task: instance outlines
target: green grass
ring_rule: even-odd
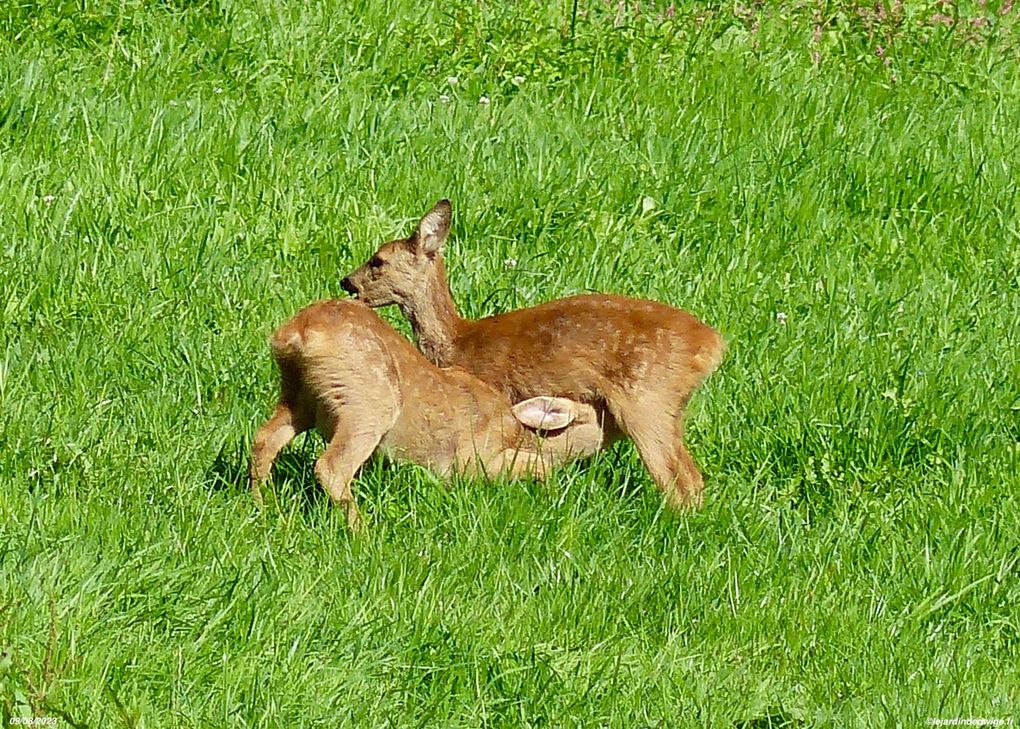
[[[1018,12],[1003,2],[961,3],[946,27],[925,2],[882,13],[833,2],[786,7],[705,4],[620,10],[615,3],[502,3],[452,1],[433,11],[413,2],[11,1],[0,12],[0,718],[48,714],[71,726],[862,726],[923,724],[926,717],[1017,717],[1020,710],[1020,217],[1020,54]],[[369,464],[355,484],[369,534],[352,539],[310,473],[319,439],[299,440],[281,459],[267,510],[256,511],[244,483],[248,442],[276,396],[266,334],[308,301],[339,292],[339,279],[384,240],[399,236],[441,195],[456,205],[448,259],[454,295],[466,315],[479,316],[590,289],[653,297],[692,311],[728,336],[729,357],[692,403],[688,440],[707,477],[707,505],[696,514],[669,515],[629,443],[541,483],[456,482],[450,490],[419,467]]]

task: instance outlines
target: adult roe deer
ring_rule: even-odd
[[[459,368],[442,369],[428,362],[412,344],[365,305],[351,300],[329,300],[311,304],[277,329],[270,341],[281,376],[280,399],[272,416],[258,431],[253,443],[249,477],[254,499],[261,503],[260,484],[266,480],[277,454],[298,434],[316,426],[328,442],[315,467],[316,476],[334,503],[344,506],[350,527],[356,528],[360,520],[350,483],[359,467],[377,450],[389,456],[426,465],[441,473],[532,475],[544,477],[550,469],[570,459],[592,454],[603,446],[603,431],[594,407],[563,398],[535,397],[511,406],[504,394]]]
[[[656,484],[673,508],[701,505],[703,478],[683,442],[683,414],[691,393],[720,363],[726,346],[720,334],[688,313],[658,302],[604,294],[578,295],[477,320],[462,319],[449,292],[442,255],[451,220],[451,204],[444,198],[422,218],[410,238],[387,242],[365,263],[342,280],[342,288],[373,308],[396,303],[410,322],[422,354],[438,366],[460,366],[515,400],[540,394],[561,396],[596,405],[609,416],[604,422],[609,441],[620,432],[631,438]]]

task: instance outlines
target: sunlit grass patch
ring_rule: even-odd
[[[442,11],[380,3],[11,3],[0,12],[0,715],[48,715],[75,726],[281,724],[728,726],[921,723],[930,717],[1011,717],[1017,703],[1020,358],[1020,249],[1015,160],[1020,138],[1017,14],[1010,2],[738,5],[574,3],[448,3]],[[311,299],[340,294],[339,278],[445,195],[455,203],[448,274],[463,313],[475,317],[589,289],[652,297],[689,309],[728,337],[728,359],[692,401],[687,440],[707,479],[705,509],[682,517],[667,512],[628,443],[542,483],[458,480],[448,487],[420,468],[369,464],[355,484],[369,534],[353,539],[311,477],[320,441],[311,434],[283,454],[265,511],[254,509],[244,480],[248,442],[276,395],[267,333]]]

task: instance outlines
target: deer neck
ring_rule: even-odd
[[[404,306],[404,313],[410,321],[419,349],[426,358],[438,366],[448,365],[454,353],[456,342],[463,323],[450,293],[442,260],[437,258],[434,272],[420,289],[416,291]]]

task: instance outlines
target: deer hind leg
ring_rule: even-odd
[[[327,492],[331,501],[345,510],[348,526],[352,531],[361,531],[361,520],[351,486],[352,481],[357,471],[374,452],[385,432],[385,429],[361,427],[354,429],[339,424],[326,448],[316,463],[315,472],[320,483]]]
[[[681,415],[675,422],[676,434],[674,444],[674,462],[676,473],[675,482],[680,500],[676,506],[696,508],[701,507],[703,499],[704,483],[702,475],[694,459],[683,442],[683,416]]]
[[[255,503],[262,504],[261,485],[268,479],[273,463],[282,449],[300,433],[309,429],[312,425],[303,419],[290,404],[280,401],[269,420],[259,428],[253,441],[249,472],[249,483]]]
[[[683,442],[682,410],[663,407],[664,398],[657,399],[650,397],[625,403],[614,414],[621,428],[633,441],[650,474],[671,508],[679,510],[698,507],[702,504],[703,478],[694,461]]]

